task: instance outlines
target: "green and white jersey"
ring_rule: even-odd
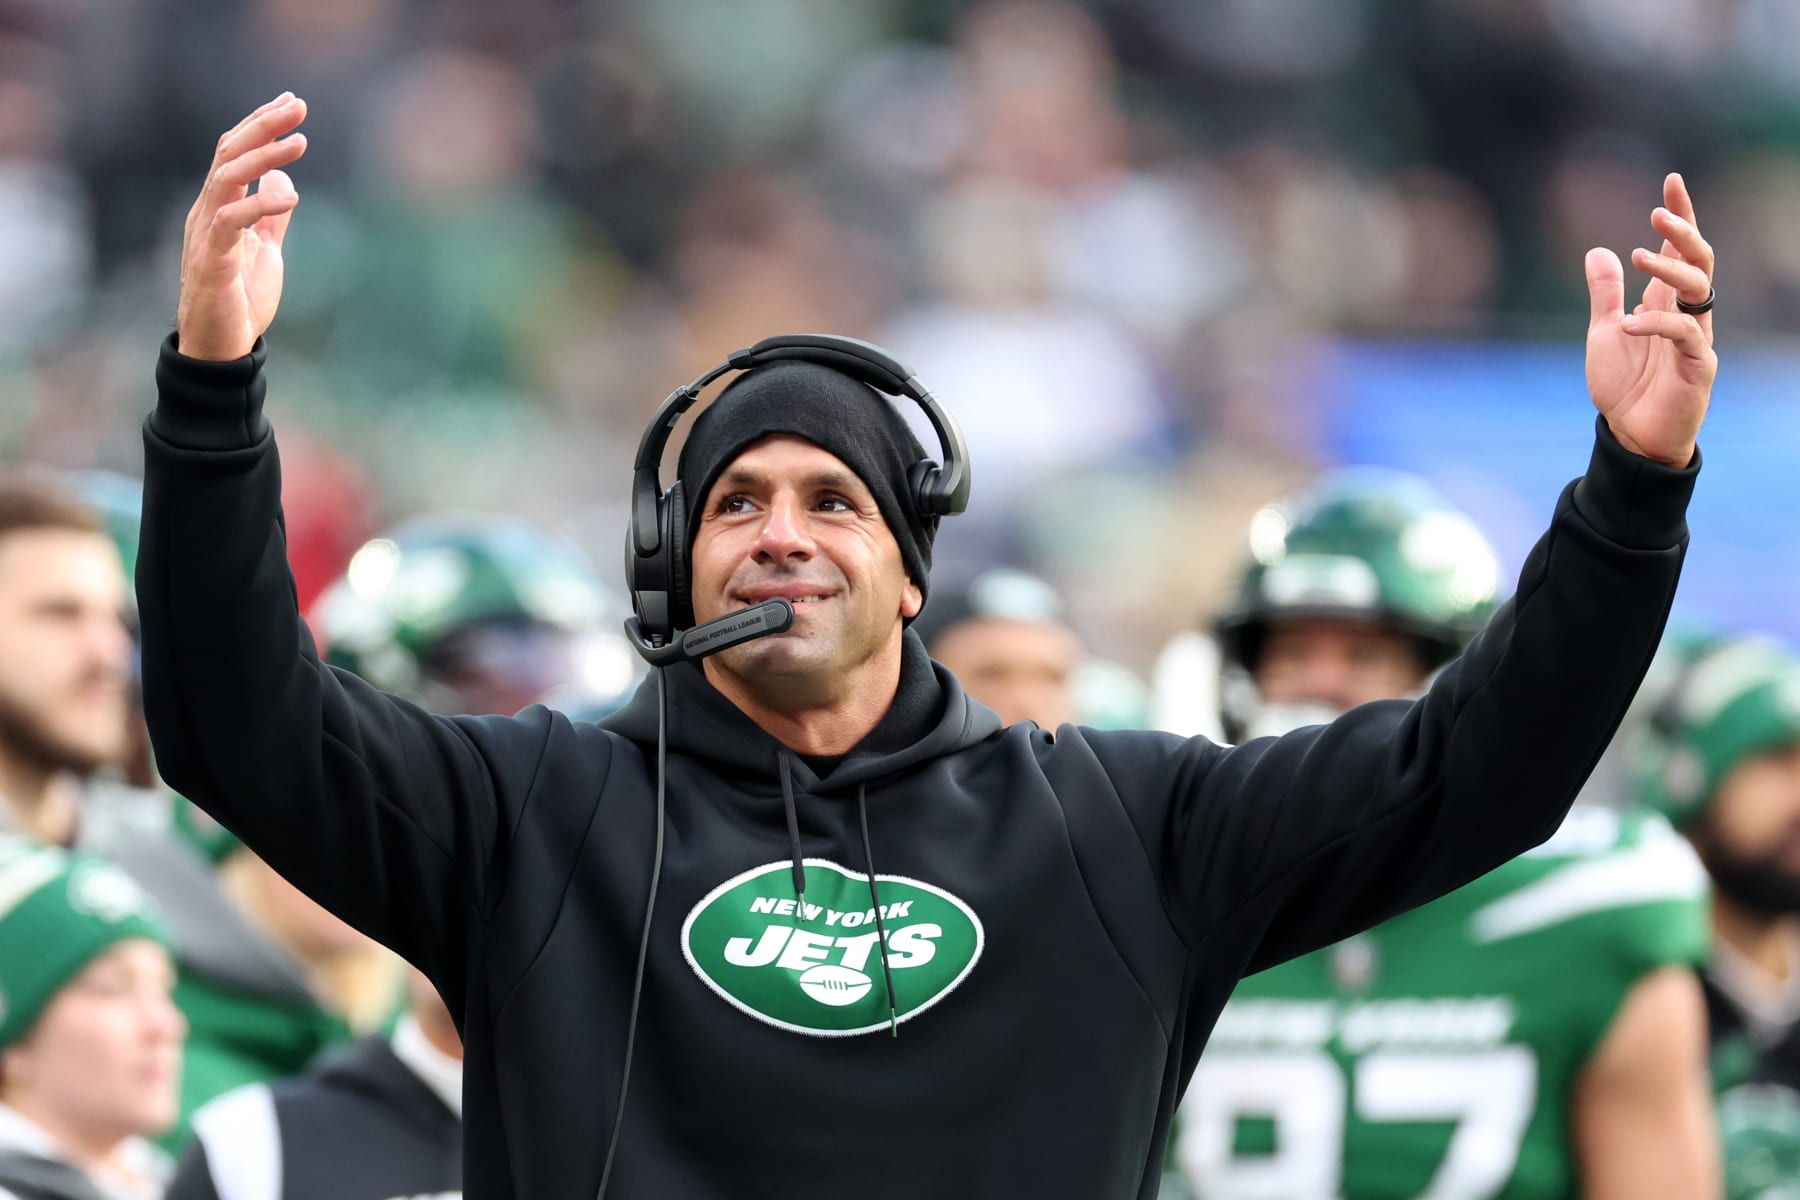
[[[1699,963],[1707,951],[1706,876],[1686,843],[1659,817],[1577,808],[1550,842],[1457,891],[1350,940],[1244,979],[1220,1017],[1188,1090],[1175,1137],[1175,1164],[1188,1192],[1202,1200],[1472,1200],[1576,1196],[1580,1183],[1568,1132],[1571,1089],[1636,980],[1664,965]]]

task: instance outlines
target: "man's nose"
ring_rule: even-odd
[[[798,497],[779,494],[770,502],[767,513],[759,531],[756,549],[757,557],[771,561],[784,561],[794,557],[809,558],[814,550],[814,544],[807,527]]]

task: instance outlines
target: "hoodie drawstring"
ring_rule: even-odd
[[[891,1037],[898,1037],[897,1005],[887,947],[887,937],[872,855],[866,804],[866,783],[857,789],[857,807],[865,866],[876,927],[877,945],[890,1015]],[[797,806],[789,756],[786,752],[777,750],[777,759],[793,865],[792,869],[796,901],[795,910],[797,918],[804,919],[805,870],[798,830]]]
[[[887,949],[887,940],[876,878],[876,870],[873,862],[866,807],[866,785],[858,785],[857,804],[869,889],[877,927],[877,942],[890,1014],[891,1037],[898,1038],[897,1007]]]
[[[802,850],[798,834],[797,811],[789,757],[784,751],[778,750],[777,754],[792,861],[793,880],[796,896],[796,912],[800,911],[806,885]]]

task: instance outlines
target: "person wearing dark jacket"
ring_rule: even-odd
[[[300,156],[304,102],[284,93],[227,133],[188,220],[177,331],[161,351],[158,405],[147,421],[144,537],[139,573],[147,715],[166,777],[321,902],[418,964],[446,998],[465,1040],[465,1191],[475,1197],[887,1197],[1153,1197],[1172,1116],[1217,1013],[1239,977],[1334,942],[1460,885],[1549,836],[1610,737],[1655,650],[1680,571],[1699,429],[1716,367],[1706,306],[1712,260],[1680,178],[1670,175],[1651,225],[1668,242],[1633,259],[1653,279],[1637,312],[1626,314],[1622,265],[1608,250],[1589,252],[1588,386],[1599,415],[1589,471],[1565,490],[1509,601],[1419,700],[1370,703],[1324,725],[1232,747],[1156,733],[1005,727],[929,660],[906,624],[924,605],[934,524],[912,501],[908,466],[922,455],[893,407],[835,369],[791,362],[745,372],[693,425],[680,459],[691,617],[701,623],[780,597],[796,608],[792,630],[657,672],[623,711],[582,726],[537,706],[513,718],[434,716],[320,664],[299,617],[283,557],[276,442],[262,413],[266,330],[280,295],[280,243],[298,196],[282,167]]]
[[[224,1094],[199,1110],[194,1119],[195,1133],[163,1200],[418,1200],[461,1196],[461,1046],[449,1014],[428,981],[414,971],[411,1008],[390,1038],[372,1035],[328,1052],[301,1078],[252,1084]]]

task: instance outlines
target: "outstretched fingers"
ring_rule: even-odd
[[[280,137],[300,124],[306,115],[306,102],[289,92],[257,109],[219,139],[214,158],[215,167],[237,158],[245,152]]]
[[[1670,172],[1665,177],[1663,188],[1665,206],[1672,212],[1697,228],[1697,218],[1690,194],[1687,190],[1683,176],[1676,172]]]
[[[1621,327],[1624,332],[1633,336],[1661,338],[1673,344],[1684,357],[1702,364],[1711,360],[1711,339],[1702,327],[1701,319],[1681,312],[1656,309],[1647,309],[1622,318]]]
[[[190,213],[190,218],[208,224],[215,210],[242,199],[248,186],[270,169],[293,162],[305,153],[307,144],[303,135],[281,138],[305,120],[306,102],[285,92],[282,96],[262,106],[220,137],[208,178]]]
[[[1700,233],[1696,224],[1665,207],[1659,207],[1653,211],[1651,219],[1652,227],[1667,240],[1668,246],[1685,261],[1693,265],[1710,278],[1715,270],[1715,256],[1713,248]]]
[[[1677,173],[1670,173],[1664,180],[1664,205],[1653,211],[1651,219],[1652,227],[1666,239],[1661,253],[1666,256],[1673,254],[1697,269],[1708,283],[1697,295],[1689,295],[1684,288],[1682,298],[1690,303],[1703,302],[1717,269],[1714,249],[1701,234],[1693,203],[1682,177]]]
[[[269,226],[277,241],[285,233],[288,217],[299,202],[299,196],[290,183],[284,188],[263,187],[256,192],[219,208],[212,218],[207,233],[209,248],[218,256],[230,250],[244,231],[269,218],[280,218],[279,223]],[[277,175],[285,181],[285,174],[277,172],[270,177]]]
[[[230,140],[253,123],[277,109],[285,106],[295,98],[291,91],[284,91],[245,115],[235,126],[220,137],[218,148],[221,154]]]
[[[1640,271],[1667,284],[1683,300],[1691,304],[1702,304],[1713,287],[1706,270],[1684,258],[1669,253],[1665,242],[1665,250],[1660,253],[1641,248],[1632,251],[1632,264]]]
[[[251,184],[276,168],[288,165],[299,159],[307,149],[306,135],[302,133],[295,133],[288,137],[250,149],[239,156],[217,167],[212,174],[210,183],[225,191],[232,191],[239,194]]]

